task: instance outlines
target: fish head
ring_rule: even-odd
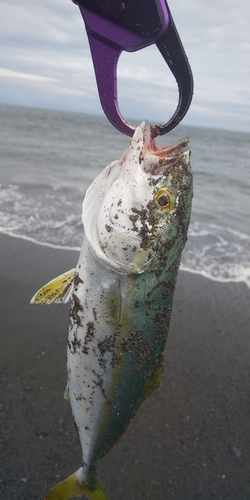
[[[83,204],[83,222],[85,235],[95,255],[105,265],[121,273],[134,273],[139,274],[150,268],[171,267],[176,259],[177,254],[181,254],[186,241],[191,209],[192,189],[192,175],[190,167],[190,152],[187,148],[188,139],[184,138],[173,145],[159,148],[152,137],[152,130],[149,122],[145,121],[137,127],[128,147],[120,159],[111,163],[93,182],[87,190]]]

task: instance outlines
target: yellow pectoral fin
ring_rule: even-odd
[[[73,288],[74,284],[74,279],[76,272],[75,268],[55,278],[38,290],[31,300],[31,304],[43,304],[60,303],[64,303],[68,302],[72,293]]]
[[[97,478],[97,487],[93,489],[90,488],[86,485],[81,485],[77,483],[76,476],[76,472],[57,485],[51,490],[47,494],[44,500],[67,500],[75,497],[84,495],[90,500],[108,500],[108,499],[100,484],[99,480]]]

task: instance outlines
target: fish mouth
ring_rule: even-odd
[[[187,153],[189,157],[190,152],[187,147],[189,142],[189,137],[184,137],[172,145],[161,147],[158,146],[152,136],[147,148],[143,152],[142,150],[144,167],[145,172],[149,172],[153,175],[159,175],[166,174],[169,168],[171,167],[181,160],[182,157],[186,156]]]
[[[139,164],[140,170],[146,173],[154,176],[161,175],[167,175],[169,171],[170,167],[182,162],[187,164],[190,156],[190,152],[188,149],[189,137],[183,137],[175,143],[171,145],[160,147],[157,145],[154,139],[154,131],[149,121],[146,120],[137,127],[128,147],[121,158],[120,165],[125,167],[123,170],[123,175],[127,175],[127,172],[131,177],[133,166],[134,166]]]

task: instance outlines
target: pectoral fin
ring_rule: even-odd
[[[42,304],[61,303],[65,303],[69,301],[73,290],[74,283],[74,279],[76,272],[75,268],[55,278],[38,290],[31,300],[31,304]]]

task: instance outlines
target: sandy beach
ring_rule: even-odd
[[[215,282],[193,274],[179,272],[170,331],[165,353],[165,369],[163,384],[143,405],[123,437],[110,453],[101,461],[99,469],[100,478],[110,500],[213,500],[250,500],[250,291],[244,284]],[[57,275],[73,267],[79,257],[76,252],[49,248],[0,234],[1,278],[1,395],[0,430],[1,439],[0,500],[41,500],[48,489],[76,470],[81,463],[81,452],[69,404],[63,397],[66,381],[66,348],[69,305],[55,305],[47,307],[30,305],[29,301],[38,288]]]

